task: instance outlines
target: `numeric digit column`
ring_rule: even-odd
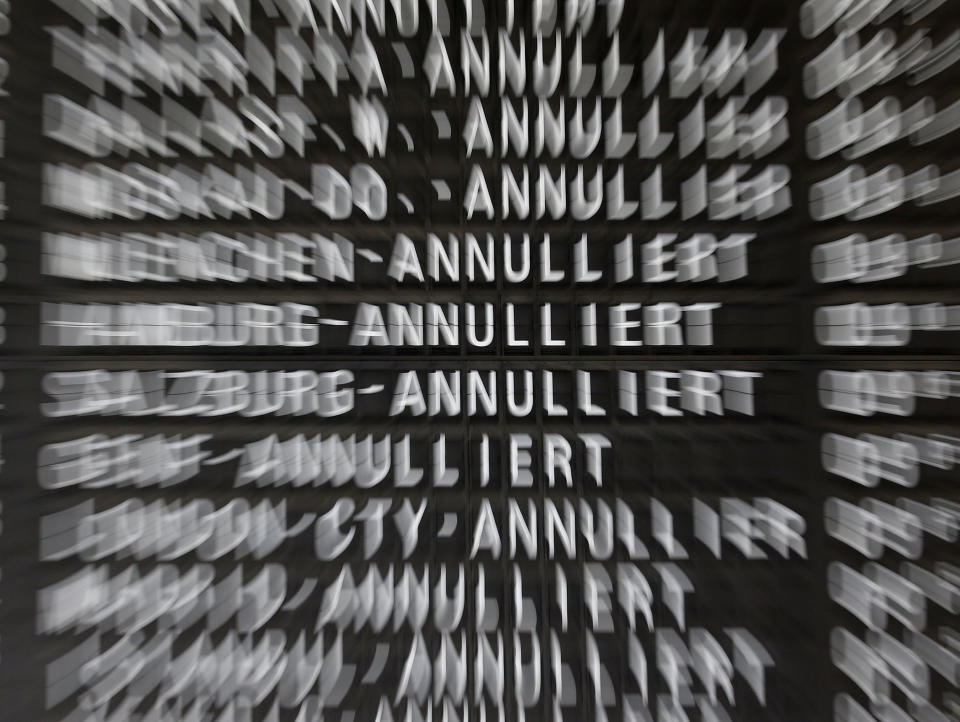
[[[812,322],[820,424],[819,453],[825,492],[823,526],[831,557],[825,581],[832,605],[829,619],[835,720],[906,719],[945,721],[960,712],[960,640],[955,617],[960,608],[960,566],[956,565],[960,509],[955,462],[960,453],[957,354],[960,350],[959,239],[952,237],[960,193],[956,145],[960,111],[951,91],[960,76],[956,17],[936,2],[842,4],[811,1],[801,7],[800,28],[808,40],[803,66],[807,157],[813,161],[809,175],[809,253],[814,302],[809,311]]]

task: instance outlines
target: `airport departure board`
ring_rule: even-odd
[[[24,722],[958,722],[960,712],[960,2],[943,0],[0,0],[0,721]]]

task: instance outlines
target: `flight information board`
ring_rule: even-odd
[[[960,721],[960,290],[960,7],[947,0],[0,0],[0,719],[15,721],[638,722]]]

